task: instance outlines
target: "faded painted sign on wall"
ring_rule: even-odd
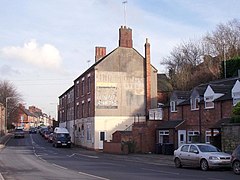
[[[99,109],[116,109],[118,108],[117,93],[117,86],[116,88],[115,83],[98,83],[96,89],[98,97],[97,95],[96,98],[96,103],[97,101],[96,107]]]

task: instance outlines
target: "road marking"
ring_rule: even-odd
[[[75,153],[71,155],[67,155],[68,157],[72,157],[76,155],[77,155],[90,158],[98,159],[100,157],[96,156],[85,155],[83,154]]]
[[[165,171],[154,170],[150,169],[142,168],[141,169],[150,171],[155,172],[169,174],[176,175],[180,175],[180,173],[176,173]]]
[[[1,173],[0,174],[0,180],[5,180]]]
[[[85,175],[91,177],[93,177],[98,179],[107,180],[111,180],[109,179],[98,176],[93,175],[81,172],[77,172],[80,174]]]
[[[68,169],[64,167],[53,163],[52,165],[62,169],[66,170]]]

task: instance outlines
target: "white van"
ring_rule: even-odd
[[[65,128],[57,127],[54,129],[53,136],[53,146],[56,147],[63,147],[65,146],[70,148],[71,146],[71,138],[69,134],[69,131]]]

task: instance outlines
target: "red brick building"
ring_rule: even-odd
[[[235,104],[240,100],[239,98],[240,88],[238,78],[233,78],[229,79],[225,79],[211,82],[207,84],[197,86],[190,92],[184,92],[174,91],[170,99],[170,103],[169,107],[166,107],[164,111],[164,119],[158,127],[157,134],[157,143],[172,143],[175,149],[183,143],[189,143],[197,141],[204,142],[208,143],[216,137],[221,135],[221,129],[220,125],[225,120],[230,118],[232,114],[232,109]],[[222,141],[219,138],[218,141]]]

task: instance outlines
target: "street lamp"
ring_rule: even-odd
[[[9,99],[15,98],[17,97],[6,97],[6,102],[5,115],[5,133],[7,133],[7,115],[8,117],[7,112],[8,114],[7,109],[7,103]]]

